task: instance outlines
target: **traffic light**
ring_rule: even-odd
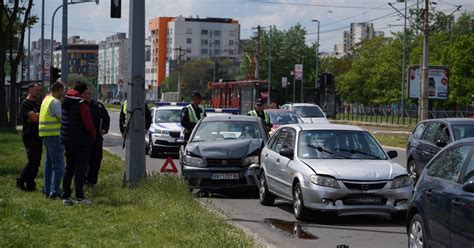
[[[121,0],[111,0],[111,18],[121,18]]]
[[[61,70],[55,67],[51,67],[51,82],[56,82],[60,77],[61,79]]]

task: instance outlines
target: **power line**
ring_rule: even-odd
[[[385,3],[383,4],[368,10],[352,16],[335,21],[327,24],[321,25],[321,27],[331,26],[332,25],[336,23],[342,22],[343,21],[348,20],[361,15],[364,15],[374,10],[375,10],[380,7],[385,6]]]
[[[280,5],[302,6],[307,7],[315,7],[332,8],[351,9],[374,9],[371,7],[356,6],[336,5],[316,4],[303,3],[287,2],[266,1],[264,1],[248,0],[248,2],[253,3],[269,4]],[[387,8],[381,8],[381,7],[378,9],[389,9]]]

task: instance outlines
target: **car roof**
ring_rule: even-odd
[[[450,147],[462,144],[467,145],[474,145],[474,137],[471,137],[467,138],[461,139],[451,143],[442,150],[447,149]]]
[[[436,119],[431,119],[423,121],[423,122],[427,122],[440,121],[445,122],[451,124],[474,124],[474,118],[440,118]]]
[[[181,110],[184,108],[181,106],[160,106],[158,107],[153,107],[152,110],[158,110],[156,109],[161,110]]]
[[[358,131],[367,131],[361,127],[349,125],[333,124],[288,124],[283,126],[298,128],[302,130],[339,130]]]
[[[313,106],[320,107],[316,104],[308,103],[291,103],[293,104],[289,104],[289,105],[294,107],[303,106]]]
[[[281,109],[266,109],[263,111],[271,113],[297,113],[293,111],[292,110],[282,109]]]
[[[203,122],[222,121],[230,121],[228,120],[235,121],[252,121],[257,122],[258,120],[258,118],[256,117],[244,115],[210,115],[212,116],[208,116],[203,119]]]

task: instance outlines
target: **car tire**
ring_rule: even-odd
[[[293,211],[296,219],[302,221],[306,221],[310,219],[311,210],[305,207],[301,188],[300,184],[298,181],[293,188]]]
[[[265,206],[270,206],[274,204],[276,197],[270,192],[269,192],[264,171],[263,170],[260,176],[259,198],[260,203]]]
[[[394,221],[402,221],[406,220],[407,215],[407,211],[399,211],[391,214],[391,219]]]
[[[148,152],[151,159],[152,158],[157,158],[158,156],[158,152],[154,145],[153,144],[152,140],[150,138],[149,146],[148,150],[150,151]]]
[[[414,182],[416,182],[418,178],[418,175],[416,171],[416,161],[413,159],[412,159],[408,161],[407,170],[408,174],[413,178]]]
[[[425,240],[426,236],[425,229],[421,215],[417,214],[416,214],[411,218],[410,223],[408,229],[408,247],[411,248],[423,248],[427,247]]]

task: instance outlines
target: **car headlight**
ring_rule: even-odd
[[[411,177],[407,175],[403,175],[403,176],[396,177],[393,181],[391,185],[391,189],[394,189],[406,187],[410,186],[412,183],[412,177]]]
[[[183,161],[187,166],[198,167],[205,167],[206,165],[206,163],[204,159],[197,157],[195,157],[187,155],[185,157],[184,155]]]
[[[336,188],[340,188],[339,184],[335,178],[328,176],[315,175],[311,175],[309,178],[312,183],[320,186],[327,187]]]
[[[257,155],[251,155],[253,156],[249,156],[244,159],[242,163],[242,166],[247,167],[245,166],[249,166],[253,164],[259,164],[259,156]]]

